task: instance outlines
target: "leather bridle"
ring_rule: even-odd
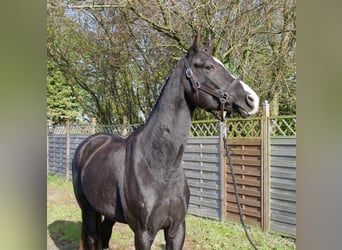
[[[199,106],[200,102],[199,97],[199,90],[200,90],[209,94],[215,97],[219,100],[220,104],[220,120],[223,121],[225,117],[224,116],[224,108],[226,104],[233,105],[231,95],[230,97],[229,92],[240,80],[238,79],[234,79],[224,92],[220,91],[214,90],[206,86],[201,84],[197,79],[196,81],[188,61],[187,56],[183,58],[183,59],[186,70],[185,73],[186,76],[189,80],[191,84],[193,92],[194,98],[193,98],[195,106]]]
[[[229,86],[225,91],[217,91],[200,84],[200,83],[197,79],[196,81],[188,61],[187,57],[184,57],[184,64],[186,69],[185,74],[189,80],[191,84],[193,90],[194,100],[195,105],[199,107],[199,90],[203,91],[219,99],[220,105],[220,117],[217,117],[217,119],[221,120],[221,127],[223,124],[223,139],[226,156],[230,166],[234,188],[237,204],[239,214],[242,225],[246,235],[249,241],[255,250],[259,250],[258,249],[250,237],[245,225],[244,222],[241,210],[240,200],[239,197],[235,178],[233,166],[230,154],[226,137],[226,132],[224,118],[225,120],[224,113],[224,108],[227,103],[232,106],[233,105],[230,94],[229,96],[229,91],[241,80],[237,79],[234,79]]]

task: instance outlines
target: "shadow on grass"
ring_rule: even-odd
[[[80,241],[81,229],[81,223],[79,222],[67,221],[62,220],[58,220],[48,225],[48,231],[51,238],[54,242],[58,249],[65,250],[71,250],[78,249],[79,239]]]
[[[48,232],[50,237],[53,241],[56,247],[61,250],[73,250],[78,249],[79,242],[81,234],[81,222],[77,222],[61,220],[58,220],[48,225]],[[111,244],[114,249],[134,249],[134,246],[127,245],[127,242],[120,242],[119,244],[115,244],[115,241],[111,240]],[[166,249],[165,244],[155,243],[152,249],[164,250]]]

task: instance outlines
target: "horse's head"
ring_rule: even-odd
[[[247,84],[231,75],[223,63],[211,55],[214,47],[214,43],[212,39],[207,47],[202,49],[200,47],[200,33],[199,31],[192,46],[189,50],[187,56],[183,58],[185,70],[185,75],[187,83],[187,95],[194,105],[207,110],[212,111],[216,110],[221,111],[221,119],[223,119],[223,112],[226,111],[229,113],[237,112],[243,117],[247,117],[254,114],[258,111],[259,101],[259,97]]]

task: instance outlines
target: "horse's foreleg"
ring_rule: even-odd
[[[143,230],[135,232],[135,249],[138,250],[150,250],[153,242],[154,241],[155,233],[154,235],[145,230]]]
[[[101,230],[102,248],[105,249],[109,249],[109,243],[112,233],[112,229],[115,223],[115,221],[112,221],[106,218],[105,218],[101,225]]]
[[[166,243],[166,250],[181,250],[183,246],[185,237],[185,219],[183,222],[178,228],[176,232],[171,234],[169,229],[165,229],[164,231],[164,235]]]

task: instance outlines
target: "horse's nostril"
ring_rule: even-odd
[[[254,103],[254,96],[249,94],[248,96],[247,94],[247,102],[251,104]]]

